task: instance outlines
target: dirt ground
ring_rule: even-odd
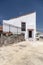
[[[39,41],[30,41],[32,42],[28,41],[23,41],[25,42],[21,42],[17,44],[13,44],[9,46],[6,46],[0,47],[0,65],[43,65],[43,42]]]

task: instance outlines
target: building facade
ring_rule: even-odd
[[[17,34],[18,31],[18,34],[24,33],[25,37],[25,40],[34,40],[36,37],[36,12],[32,12],[34,13],[27,14],[13,19],[7,20],[3,20],[3,32],[9,32],[9,31],[13,33],[13,34]]]

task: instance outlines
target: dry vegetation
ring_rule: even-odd
[[[0,47],[0,65],[43,65],[43,44],[39,44],[42,43],[43,43],[43,42],[36,41],[38,42],[33,41],[29,42],[30,41],[24,41],[26,42],[22,42],[17,44],[13,44],[9,46],[6,46]]]

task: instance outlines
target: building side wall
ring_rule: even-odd
[[[28,29],[33,29],[32,35],[33,39],[35,39],[36,31],[36,12],[34,13],[31,15],[30,14],[28,21],[27,19],[26,30],[25,35],[25,39],[28,39]]]
[[[33,32],[33,36],[32,34],[33,38],[34,39],[35,39],[36,29],[36,12],[33,13],[28,15],[23,16],[13,19],[7,21],[3,20],[3,31],[5,32],[9,32],[9,26],[8,25],[4,25],[6,24],[4,23],[14,25],[15,26],[20,27],[19,29],[18,27],[18,31],[17,30],[17,28],[14,27],[10,27],[10,31],[13,33],[19,32],[19,33],[23,32],[21,30],[21,26],[21,22],[25,22],[26,24],[26,31],[24,32],[25,34],[25,39],[28,39],[28,29],[33,29],[34,31]]]

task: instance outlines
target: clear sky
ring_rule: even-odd
[[[43,0],[0,0],[0,22],[1,22],[1,20],[3,20],[3,19],[10,19],[10,18],[14,18],[14,17],[20,16],[30,12],[29,13],[34,11],[36,11],[37,15],[36,17],[37,17],[37,20],[36,20],[37,21],[37,28],[38,30],[40,29],[41,32],[43,30]],[[0,24],[1,24],[1,23]]]

